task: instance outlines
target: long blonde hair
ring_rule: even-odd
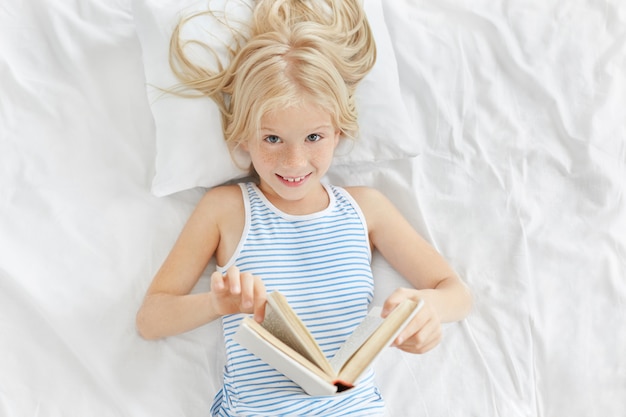
[[[186,41],[181,40],[180,31],[185,24],[202,13],[183,18],[176,27],[171,39],[170,50],[170,65],[184,87],[198,91],[201,95],[211,97],[217,104],[221,113],[224,138],[232,149],[255,133],[264,114],[274,109],[299,104],[305,99],[330,112],[336,128],[340,130],[343,136],[354,137],[358,131],[357,114],[354,92],[358,84],[373,66],[376,58],[376,48],[370,28],[359,0],[258,0],[253,9],[253,14],[247,31],[233,31],[234,45],[229,51],[229,62],[212,69],[194,62],[185,53]]]

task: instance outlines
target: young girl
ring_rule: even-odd
[[[384,413],[384,405],[370,369],[354,388],[337,395],[325,397],[309,397],[297,385],[234,342],[231,338],[244,315],[252,314],[259,323],[263,318],[267,292],[280,289],[317,339],[328,358],[333,356],[345,339],[366,314],[373,295],[373,279],[370,265],[372,248],[379,250],[389,263],[415,287],[397,289],[383,304],[384,317],[404,298],[423,299],[426,304],[393,344],[398,348],[411,353],[423,353],[435,347],[441,339],[441,323],[463,319],[471,307],[471,298],[466,288],[445,261],[410,225],[381,193],[365,187],[343,188],[321,184],[338,143],[358,131],[353,90],[375,62],[375,46],[362,9],[358,1],[330,0],[323,1],[261,0],[256,3],[248,41],[235,50],[229,66],[215,73],[192,65],[184,56],[174,33],[172,54],[182,81],[217,101],[223,114],[224,132],[229,145],[249,153],[256,182],[217,187],[208,191],[199,203],[148,290],[136,321],[141,336],[153,339],[179,334],[221,317],[227,354],[223,387],[214,400],[212,415],[375,415]],[[189,294],[213,256],[219,268],[211,275],[210,292]]]

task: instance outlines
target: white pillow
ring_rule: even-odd
[[[207,0],[132,0],[137,32],[142,48],[147,89],[156,130],[156,173],[152,185],[152,192],[159,197],[194,187],[211,187],[248,174],[233,164],[223,137],[220,115],[217,106],[209,98],[187,98],[165,93],[158,88],[170,88],[177,85],[178,81],[168,65],[169,40],[174,27],[180,17],[207,8]],[[345,140],[337,150],[334,164],[372,163],[414,156],[418,154],[419,142],[412,134],[411,123],[400,93],[396,61],[388,31],[384,19],[381,0],[364,0],[364,6],[377,46],[377,61],[372,70],[359,86],[356,95],[359,114],[360,134],[356,141]],[[197,39],[213,47],[219,52],[226,35],[224,26],[208,17],[193,21],[185,27],[183,34],[184,39]],[[226,13],[232,22],[245,22],[250,15],[251,0],[211,0],[211,10]]]

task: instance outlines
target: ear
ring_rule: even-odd
[[[232,159],[236,166],[242,170],[246,170],[251,163],[251,160],[247,141],[242,141],[234,145],[234,146],[230,151]]]
[[[242,150],[246,152],[249,152],[248,141],[246,140],[240,140],[235,147]]]

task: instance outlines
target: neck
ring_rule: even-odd
[[[281,196],[269,187],[265,186],[261,183],[258,187],[271,204],[284,213],[292,215],[305,215],[319,212],[325,210],[328,206],[330,202],[330,198],[325,188],[321,183],[316,187],[301,198],[288,199]]]

